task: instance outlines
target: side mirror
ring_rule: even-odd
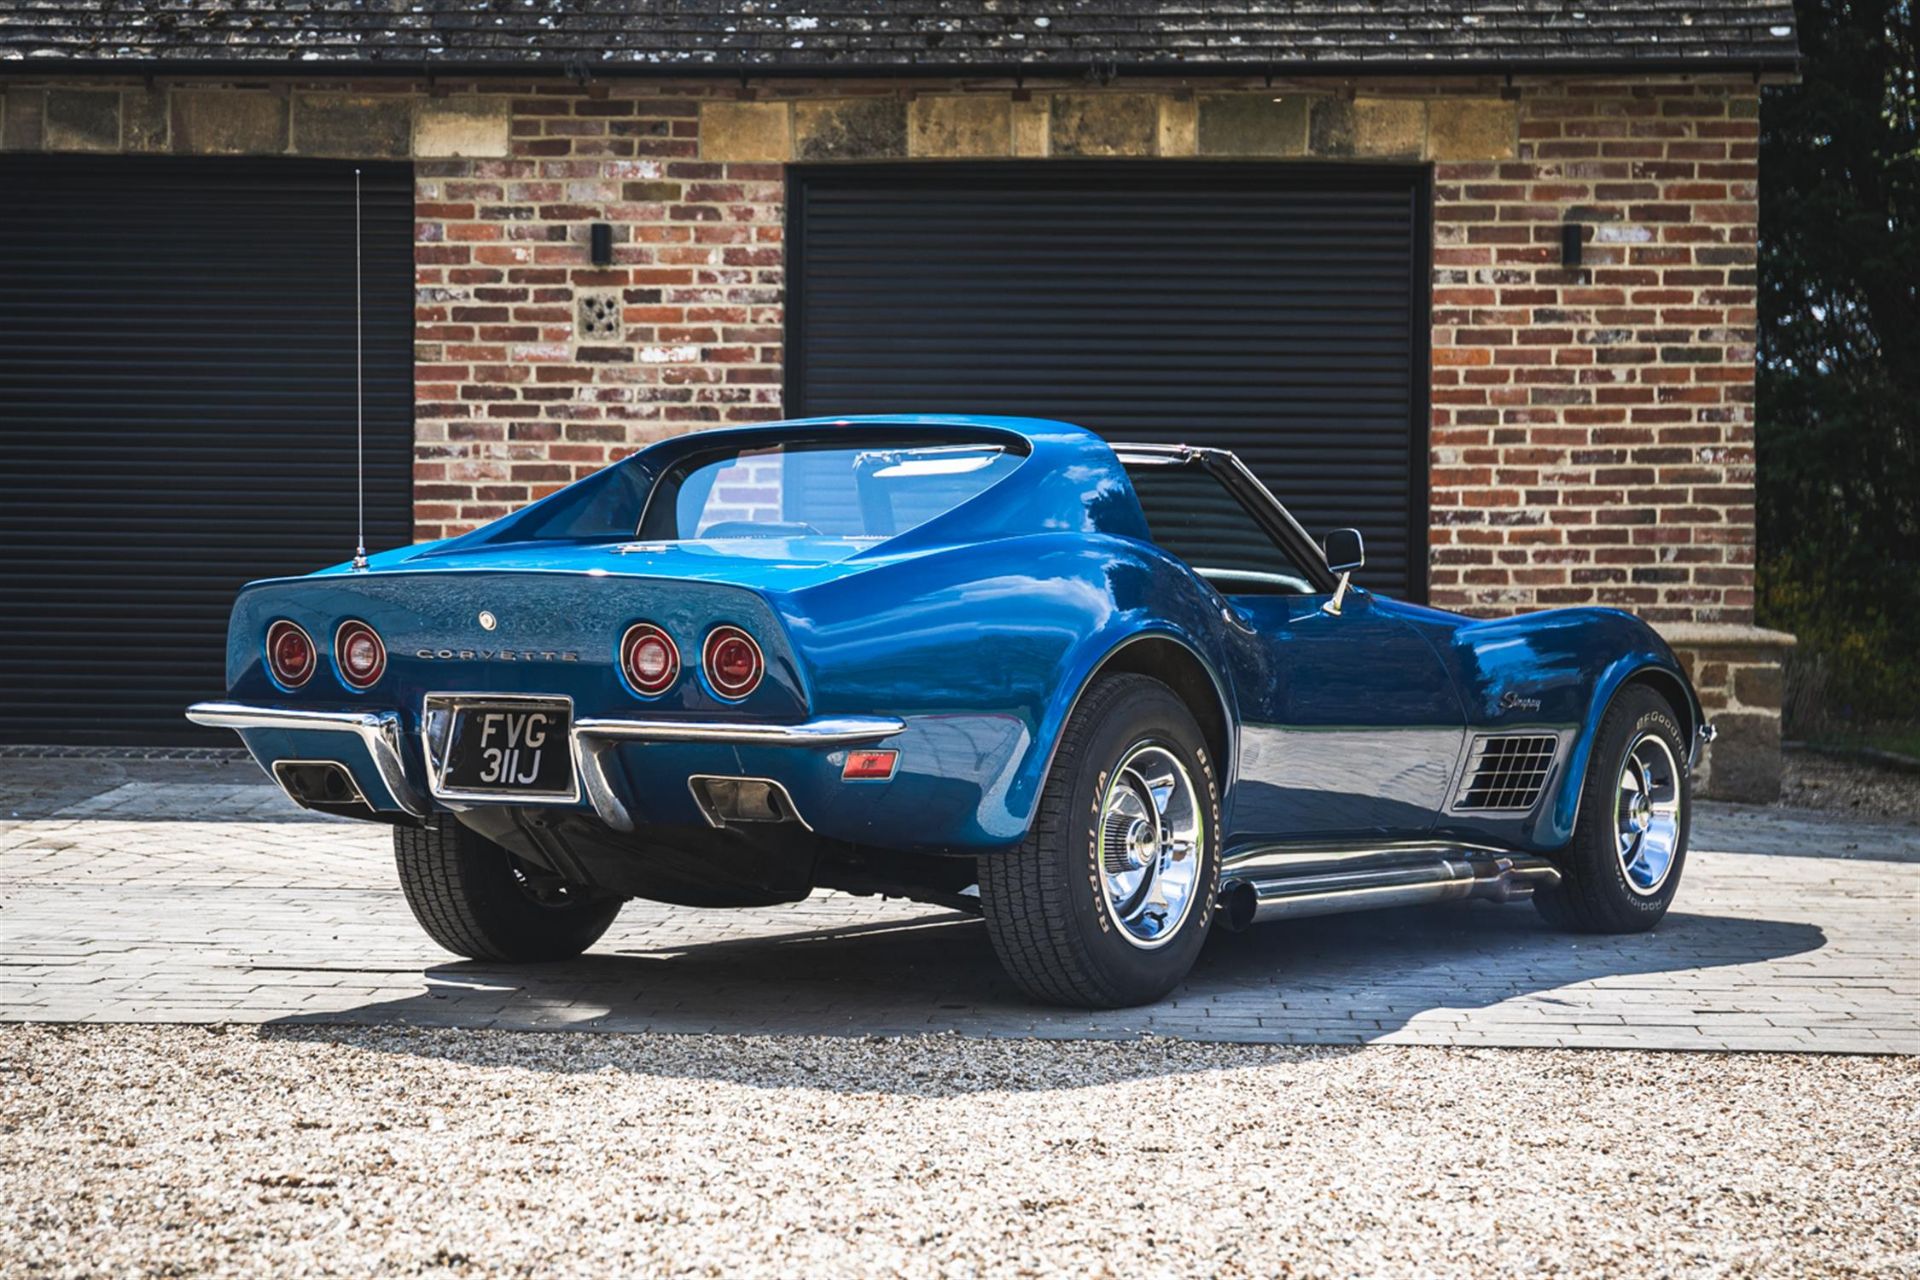
[[[1340,616],[1352,571],[1364,565],[1364,549],[1362,536],[1357,529],[1345,528],[1331,531],[1325,535],[1322,548],[1330,570],[1339,575],[1337,587],[1331,598],[1322,607],[1322,612],[1335,617]]]
[[[1323,548],[1329,569],[1336,573],[1348,573],[1364,566],[1364,546],[1362,536],[1358,530],[1349,527],[1328,532],[1323,541]]]

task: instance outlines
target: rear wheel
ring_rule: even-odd
[[[1669,702],[1650,689],[1634,685],[1619,693],[1603,718],[1594,743],[1573,840],[1558,862],[1563,877],[1558,885],[1537,890],[1534,900],[1543,917],[1557,926],[1583,932],[1622,933],[1648,930],[1663,917],[1676,894],[1684,865],[1690,824],[1691,784],[1686,765],[1686,738]]]
[[[395,858],[401,885],[416,920],[439,946],[472,959],[518,962],[557,960],[578,956],[602,936],[620,910],[621,899],[566,880],[521,859],[445,815],[437,815],[424,827],[394,827]]]
[[[1192,713],[1168,687],[1146,677],[1128,674],[1103,678],[1088,690],[1063,733],[1028,839],[1015,851],[979,858],[980,899],[993,946],[1006,971],[1029,996],[1052,1003],[1099,1008],[1142,1004],[1161,998],[1188,973],[1204,940],[1217,898],[1219,869],[1219,799],[1213,762]]]

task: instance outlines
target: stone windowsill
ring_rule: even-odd
[[[1716,624],[1692,622],[1651,623],[1667,643],[1676,648],[1790,648],[1796,646],[1797,640],[1793,634],[1746,624]]]

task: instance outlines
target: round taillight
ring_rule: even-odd
[[[371,626],[355,619],[340,624],[335,637],[335,658],[342,680],[353,689],[365,690],[375,684],[384,672],[387,657],[383,642]]]
[[[267,633],[266,652],[269,667],[275,679],[286,688],[298,688],[310,680],[316,665],[316,652],[310,636],[298,625],[286,620],[273,622]]]
[[[636,692],[646,696],[658,695],[674,683],[680,672],[680,655],[671,638],[660,628],[648,623],[637,623],[628,628],[622,639],[620,652],[622,670],[628,682]]]
[[[750,635],[737,627],[721,626],[710,632],[703,647],[702,661],[710,684],[721,696],[732,699],[743,698],[757,686],[764,672],[764,664],[761,651]]]

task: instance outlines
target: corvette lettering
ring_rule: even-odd
[[[420,660],[503,661],[547,661],[574,662],[579,660],[578,651],[462,649],[422,649],[415,650],[414,656]]]

